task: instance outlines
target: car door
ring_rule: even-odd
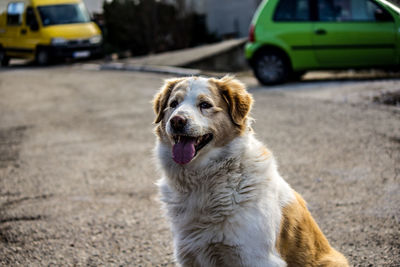
[[[396,29],[394,20],[391,14],[373,0],[315,0],[316,5],[317,19],[313,26],[313,45],[316,58],[321,67],[331,68],[340,67],[363,67],[389,65],[395,64],[396,34]]]
[[[273,19],[273,23],[269,24],[265,29],[265,36],[272,36],[274,43],[285,48],[289,55],[293,70],[311,68],[315,66],[314,56],[312,50],[310,48],[312,44],[312,21],[310,9],[310,0],[280,0],[274,11]]]

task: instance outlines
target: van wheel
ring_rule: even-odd
[[[9,65],[10,59],[10,58],[6,56],[5,51],[1,49],[0,52],[0,62],[1,66],[5,67]]]
[[[43,49],[38,49],[36,53],[36,61],[38,65],[43,66],[48,65],[50,61],[49,54],[47,50],[42,48]]]
[[[259,82],[265,85],[270,85],[282,83],[288,80],[290,76],[290,68],[288,62],[282,53],[275,51],[264,51],[259,53],[256,58],[253,66],[253,70],[255,75]]]

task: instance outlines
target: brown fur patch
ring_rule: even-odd
[[[247,92],[244,84],[230,76],[226,76],[221,79],[210,79],[210,82],[214,83],[218,88],[222,97],[228,105],[229,113],[234,124],[238,126],[242,133],[246,128],[246,124],[248,113],[250,112],[253,101],[252,96]]]
[[[262,158],[267,159],[271,156],[271,153],[268,149],[264,148],[263,149],[261,153]]]
[[[163,119],[164,115],[164,111],[166,107],[171,93],[177,83],[181,82],[184,78],[173,78],[175,79],[170,79],[166,80],[164,84],[161,88],[160,90],[155,96],[153,100],[153,108],[156,115],[155,123],[158,123]]]
[[[289,266],[306,266],[304,267],[323,266],[330,267],[349,266],[347,261],[344,256],[335,250],[330,246],[328,241],[321,231],[309,212],[303,199],[297,192],[294,192],[296,197],[296,201],[284,207],[283,210],[280,233],[278,237],[276,245],[279,252],[288,265]]]
[[[164,84],[159,91],[155,96],[153,100],[153,108],[156,115],[156,119],[155,119],[154,123],[158,123],[161,122],[161,124],[158,124],[155,129],[155,134],[160,138],[163,143],[168,143],[168,137],[165,131],[166,121],[163,119],[165,115],[165,111],[167,107],[168,101],[172,92],[177,85],[185,79],[183,78],[175,78],[166,80]]]
[[[228,104],[222,96],[219,89],[215,83],[209,83],[209,89],[212,95],[210,95],[220,114],[216,114],[212,121],[214,130],[215,145],[218,147],[222,147],[231,141],[236,137],[240,135],[240,129],[235,125],[231,119],[230,112]]]

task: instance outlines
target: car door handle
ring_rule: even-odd
[[[326,30],[322,29],[318,29],[314,31],[315,34],[320,35],[325,35],[327,33]]]
[[[21,34],[23,34],[23,35],[27,33],[27,30],[25,29],[21,29]]]

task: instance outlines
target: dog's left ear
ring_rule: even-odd
[[[171,79],[165,80],[165,82],[163,86],[162,86],[160,90],[155,96],[153,100],[153,108],[156,115],[155,123],[158,123],[163,119],[164,115],[164,111],[167,105],[168,101],[168,100],[173,89],[177,83],[183,80],[183,78],[173,78],[175,79]]]
[[[243,127],[245,123],[247,116],[250,111],[252,106],[253,100],[252,96],[247,92],[245,85],[238,80],[231,76],[226,76],[218,80],[214,79],[215,83],[219,89],[222,96],[228,104],[231,117],[233,122],[238,126]]]

